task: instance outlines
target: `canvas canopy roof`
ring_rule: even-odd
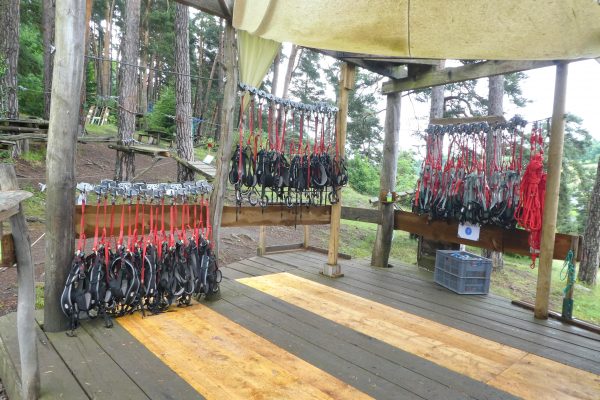
[[[232,25],[236,28],[267,39],[321,49],[409,58],[510,60],[544,60],[600,57],[600,6],[596,0],[381,0],[235,0]]]

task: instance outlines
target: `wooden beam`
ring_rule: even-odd
[[[393,93],[387,95],[387,100],[385,124],[384,130],[385,134],[383,148],[383,157],[382,168],[380,178],[380,191],[386,194],[395,191],[397,163],[399,148],[400,117],[401,107],[401,93]],[[370,264],[375,267],[383,268],[387,268],[390,254],[394,229],[394,208],[393,197],[390,202],[379,201],[379,208],[382,223],[378,226]]]
[[[16,175],[12,164],[0,164],[0,190],[11,193],[6,199],[12,200],[6,202],[7,208],[14,208],[16,202],[18,212],[10,217],[11,229],[17,264],[17,283],[18,287],[17,308],[17,327],[21,373],[21,398],[25,400],[33,400],[38,399],[40,384],[40,377],[37,353],[37,342],[35,314],[35,289],[34,266],[32,261],[30,240],[21,202],[28,197],[27,192],[19,191]]]
[[[377,224],[381,224],[381,215],[378,210],[370,209],[359,208],[349,207],[342,207],[341,219],[350,220]]]
[[[348,108],[350,91],[354,89],[356,69],[354,65],[343,63],[341,70],[339,85],[338,110],[336,125],[337,131],[337,141],[340,153],[340,157],[345,157],[345,149]],[[341,275],[341,269],[338,262],[340,223],[342,198],[342,192],[340,187],[337,191],[339,202],[331,207],[331,222],[329,244],[328,262],[323,268],[323,274],[332,277]]]
[[[30,192],[19,190],[8,190],[6,191],[0,191],[0,221],[3,221],[11,217],[19,212],[19,206],[22,201],[34,195]]]
[[[231,21],[227,21],[225,27],[223,45],[223,62],[222,66],[225,80],[221,110],[220,121],[220,129],[219,147],[216,159],[216,171],[215,178],[213,182],[213,191],[210,198],[210,203],[213,231],[213,240],[214,250],[217,257],[219,256],[219,238],[222,216],[222,211],[228,183],[228,170],[229,164],[233,150],[234,112],[236,105],[236,98],[238,79],[238,69],[236,59],[236,45],[235,30],[231,24]]]
[[[257,256],[261,256],[265,255],[266,251],[266,226],[262,225],[261,225],[259,229],[259,239],[257,251]]]
[[[425,88],[481,78],[490,76],[501,75],[522,71],[555,65],[556,61],[486,61],[484,62],[464,65],[459,67],[450,67],[439,70],[433,70],[420,74],[415,77],[389,81],[383,84],[382,92],[385,94]]]
[[[290,208],[284,205],[271,205],[263,209],[259,207],[245,206],[241,207],[227,206],[223,207],[221,222],[221,227],[264,226],[325,225],[330,223],[331,213],[331,206],[296,207]],[[90,238],[94,236],[96,224],[101,228],[110,226],[110,215],[114,213],[114,221],[120,222],[121,214],[125,212],[124,221],[124,228],[126,232],[131,228],[132,232],[135,228],[135,213],[129,213],[127,205],[107,205],[107,214],[104,216],[103,207],[97,221],[95,211],[90,211],[96,204],[88,204],[84,218],[84,230],[86,237]],[[139,210],[138,217],[138,232],[147,231],[149,227],[150,215],[150,207],[146,205],[143,213]],[[78,236],[80,232],[81,206],[75,206],[74,220],[78,221],[74,229]],[[176,205],[176,214],[175,227],[180,229],[183,212],[182,205]],[[206,220],[206,214],[198,209],[197,218],[199,223]],[[170,230],[170,220],[165,217],[165,229]],[[115,227],[113,234],[117,235],[120,227]],[[169,212],[171,206],[167,204],[165,214]],[[146,222],[142,228],[142,219]]]
[[[452,117],[448,118],[434,118],[430,119],[430,125],[452,125],[463,124],[478,123],[485,122],[489,124],[501,123],[505,123],[506,119],[502,116],[481,116],[477,117],[472,117],[456,118]]]
[[[85,2],[73,0],[57,0],[56,7],[55,63],[53,73],[52,97],[46,161],[47,173],[46,236],[44,330],[51,332],[65,330],[68,326],[68,321],[61,309],[60,298],[74,253],[74,231],[73,227],[75,180],[75,157],[79,117],[81,83],[83,79],[84,62]]]
[[[568,63],[561,63],[556,66],[555,90],[548,158],[548,171],[546,182],[545,202],[543,212],[539,263],[534,316],[539,319],[548,319],[551,279],[557,217],[564,138],[566,94],[568,71]]]
[[[199,10],[212,15],[222,18],[227,19],[231,19],[231,12],[227,10],[232,10],[233,4],[233,0],[176,0],[176,2],[193,7]]]

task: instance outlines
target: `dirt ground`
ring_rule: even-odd
[[[76,172],[77,182],[97,183],[104,179],[112,179],[114,171],[115,151],[108,148],[106,144],[98,143],[78,144],[76,164]],[[255,255],[258,242],[258,227],[241,227],[239,228],[222,228],[221,233],[221,248],[220,262],[222,266],[226,264]],[[32,256],[35,266],[36,282],[43,283],[44,277],[45,241],[43,236],[45,228],[43,221],[28,221],[30,239],[32,244]],[[17,302],[16,268],[0,268],[0,315],[15,311]],[[45,183],[45,163],[31,163],[21,160],[16,160],[15,167],[20,187],[36,191],[39,183]],[[156,182],[167,182],[176,180],[177,165],[174,160],[166,158],[157,161],[152,168],[138,177],[137,181]],[[299,227],[267,227],[267,245],[298,243],[302,242],[303,230]],[[314,227],[311,237],[311,245],[322,247],[326,235],[324,227]],[[136,155],[136,174],[140,174],[156,161],[147,156]],[[7,227],[6,222],[4,228],[6,233]],[[91,248],[91,244],[86,247]]]

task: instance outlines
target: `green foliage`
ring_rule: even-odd
[[[399,192],[414,190],[417,182],[419,169],[419,164],[413,151],[401,151],[398,159],[396,181],[396,191]]]
[[[379,168],[366,158],[361,156],[356,156],[347,161],[347,165],[349,173],[349,185],[359,193],[365,195],[376,196],[379,192],[380,183]]]
[[[20,113],[38,116],[43,114],[44,103],[42,78],[43,74],[43,50],[41,33],[39,23],[33,19],[36,15],[35,2],[26,2],[28,7],[33,7],[33,9],[25,9],[21,19],[19,45],[20,45],[18,65],[18,71],[19,93],[18,91]]]
[[[582,119],[572,114],[567,114],[565,122],[565,135],[560,188],[559,189],[559,203],[557,225],[558,231],[564,233],[583,234],[587,212],[586,208],[594,182],[595,169],[589,169],[585,167],[585,161],[586,151],[592,147],[593,140],[589,132],[581,126]]]
[[[148,121],[150,128],[154,129],[163,130],[172,134],[175,129],[175,123],[174,118],[169,117],[175,115],[175,110],[176,102],[174,89],[167,85],[163,90],[159,99],[155,104],[153,111],[149,116]]]
[[[307,50],[301,50],[301,52],[296,70],[292,75],[292,81],[290,87],[290,93],[302,103],[314,103],[326,101],[325,94],[325,83],[321,78],[321,69],[319,66],[323,56],[319,53]]]

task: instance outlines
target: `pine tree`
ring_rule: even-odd
[[[598,268],[600,263],[600,157],[599,159],[596,174],[595,183],[588,206],[588,213],[584,236],[582,252],[582,257],[579,269],[578,276],[579,280],[591,285],[595,285],[598,272]]]

